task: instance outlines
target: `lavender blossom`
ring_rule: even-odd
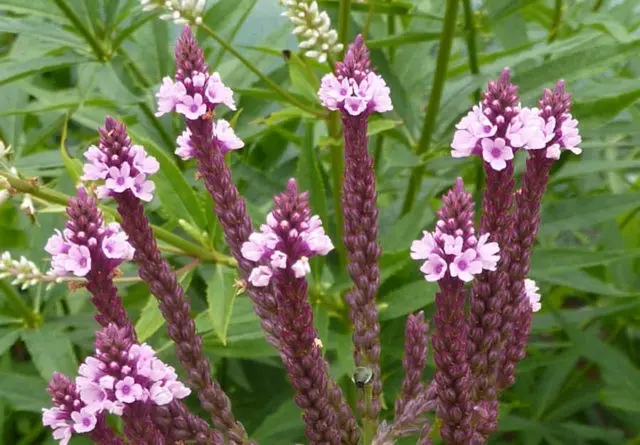
[[[162,89],[158,96],[158,109],[160,114],[173,110],[188,97],[202,96],[206,111],[194,119],[184,115],[187,128],[178,139],[178,148],[175,153],[185,159],[195,156],[198,162],[198,171],[215,203],[214,210],[220,222],[229,248],[247,282],[253,268],[253,264],[242,256],[241,247],[252,232],[252,224],[246,210],[246,205],[232,180],[230,169],[225,163],[224,154],[229,150],[241,148],[243,144],[224,120],[213,123],[212,116],[216,106],[223,104],[234,110],[233,91],[223,84],[218,73],[209,74],[202,51],[198,46],[189,27],[185,26],[176,46],[176,76],[175,81],[165,78],[165,94]],[[258,316],[269,343],[277,347],[279,342],[276,319],[276,302],[270,290],[264,287],[248,286],[247,291],[254,304],[254,308]]]
[[[96,443],[100,445],[124,445],[123,441],[114,433],[106,423],[102,412],[92,412],[82,400],[75,384],[67,377],[59,373],[54,373],[48,386],[47,391],[51,394],[54,407],[42,410],[42,417],[43,425],[52,428],[54,439],[59,440],[61,445],[67,445],[73,434],[86,434]]]
[[[296,402],[304,412],[303,417],[306,427],[306,434],[311,444],[342,444],[342,435],[337,413],[330,401],[329,391],[335,384],[329,381],[328,365],[323,358],[317,334],[313,324],[313,311],[308,301],[307,282],[304,277],[309,273],[309,258],[315,255],[325,255],[334,247],[326,235],[317,216],[311,217],[307,193],[300,194],[295,180],[291,179],[285,192],[274,198],[275,208],[267,217],[267,224],[261,226],[261,231],[252,234],[242,247],[243,256],[256,264],[249,280],[256,286],[266,286],[271,284],[278,306],[278,321],[281,343],[281,357],[296,393]]]
[[[531,325],[533,312],[540,308],[539,297],[535,283],[526,279],[530,266],[530,260],[540,221],[540,213],[541,201],[547,186],[551,167],[562,151],[570,151],[578,155],[581,151],[577,146],[581,141],[576,122],[569,112],[571,105],[571,96],[565,92],[563,81],[559,81],[553,91],[546,89],[539,103],[539,112],[536,108],[546,136],[544,147],[528,151],[527,169],[523,175],[521,188],[516,195],[517,208],[516,212],[511,255],[512,259],[509,265],[509,302],[507,306],[510,310],[506,314],[510,322],[503,322],[501,329],[505,352],[501,357],[505,361],[499,365],[499,387],[504,390],[515,382],[515,367],[524,356]]]
[[[424,314],[421,310],[417,315],[412,314],[407,318],[405,330],[405,351],[403,359],[404,376],[401,393],[396,401],[395,410],[395,414],[396,418],[402,415],[408,402],[416,398],[418,394],[424,390],[424,386],[422,382],[422,375],[427,359],[427,337],[428,325],[424,319]]]
[[[330,73],[324,76],[318,94],[324,106],[331,110],[339,110],[342,115],[345,143],[345,165],[342,203],[345,216],[344,227],[344,240],[349,260],[348,269],[355,286],[346,296],[350,311],[350,317],[354,325],[353,341],[355,346],[354,357],[356,365],[369,367],[373,372],[371,387],[371,401],[359,403],[366,423],[375,424],[380,408],[380,398],[382,387],[380,364],[380,328],[375,297],[379,283],[379,265],[380,248],[377,243],[377,221],[378,211],[376,205],[375,173],[372,158],[368,153],[367,118],[370,113],[392,110],[390,91],[382,77],[370,70],[369,53],[360,34],[349,47],[343,62],[336,64],[336,74]]]
[[[122,230],[118,223],[112,223],[105,226],[102,213],[97,207],[96,200],[88,195],[86,190],[82,187],[77,190],[77,197],[70,200],[67,209],[69,220],[63,233],[58,231],[48,239],[45,249],[52,257],[52,272],[59,276],[70,274],[87,278],[86,288],[92,295],[91,301],[97,309],[96,318],[101,327],[113,323],[127,330],[131,338],[135,338],[135,331],[125,311],[112,279],[114,271],[122,262],[133,259],[134,250],[128,241],[128,236]]]
[[[443,197],[443,204],[434,234],[425,231],[423,239],[415,241],[411,247],[412,259],[426,259],[421,269],[427,281],[437,281],[441,291],[436,294],[435,330],[432,339],[436,368],[435,381],[438,398],[438,415],[442,421],[441,434],[447,444],[468,444],[473,436],[473,426],[472,422],[473,406],[471,371],[467,354],[468,342],[468,329],[465,323],[465,282],[470,281],[483,270],[495,270],[499,257],[499,246],[494,242],[487,242],[490,235],[485,233],[477,240],[473,224],[473,203],[470,194],[464,192],[463,180],[459,179],[453,189]]]
[[[129,236],[129,241],[136,250],[134,258],[139,267],[139,276],[148,283],[153,295],[158,299],[160,308],[167,322],[167,327],[170,338],[174,341],[178,357],[188,373],[190,384],[199,390],[199,398],[202,406],[211,413],[215,424],[235,442],[243,444],[246,439],[246,434],[242,425],[236,421],[231,412],[230,401],[218,383],[212,379],[210,366],[202,351],[202,338],[196,334],[195,324],[190,315],[190,304],[169,265],[160,253],[139,197],[131,187],[125,187],[127,177],[144,175],[141,183],[149,183],[144,172],[153,170],[152,163],[142,147],[134,149],[126,132],[126,127],[112,118],[107,118],[104,128],[100,130],[100,143],[96,159],[108,165],[110,172],[129,172],[129,176],[124,176],[100,187],[107,190],[106,197],[112,197],[116,200],[124,229]]]

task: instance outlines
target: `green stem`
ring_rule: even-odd
[[[592,9],[593,12],[598,12],[598,11],[601,7],[603,3],[603,0],[596,0],[596,1]]]
[[[97,58],[101,61],[107,61],[109,58],[97,38],[93,34],[85,25],[82,20],[65,0],[54,0],[54,2],[57,6],[64,14],[72,24],[75,29],[83,36],[92,49]]]
[[[447,0],[443,25],[436,65],[436,69],[421,133],[416,150],[417,155],[421,155],[428,151],[435,126],[437,116],[446,78],[449,59],[456,28],[456,22],[459,0]],[[402,209],[402,214],[406,214],[411,210],[418,193],[425,167],[425,163],[421,163],[412,172]]]
[[[325,118],[325,113],[307,104],[301,102],[288,92],[281,87],[267,76],[262,73],[257,67],[207,25],[203,24],[199,27],[223,47],[223,48],[234,56],[276,93],[283,98],[283,100],[319,118]]]
[[[558,30],[560,26],[562,18],[563,10],[562,4],[562,0],[555,0],[554,5],[554,13],[552,25],[549,32],[548,39],[548,43],[552,42],[556,39]]]
[[[341,270],[346,263],[346,250],[343,242],[344,230],[344,218],[341,199],[344,169],[344,147],[341,139],[339,121],[339,112],[332,112],[327,122],[328,132],[332,142],[330,146],[331,156],[332,195],[335,217],[337,238],[341,241],[336,243],[339,256]]]
[[[211,250],[190,242],[179,236],[169,231],[155,225],[151,225],[156,238],[178,249],[187,256],[198,258],[203,261],[226,264],[235,267],[236,263],[234,259],[215,250]],[[48,202],[66,206],[71,197],[67,195],[37,184],[32,181],[24,180],[14,176],[4,171],[0,171],[0,175],[6,179],[12,188],[23,193],[27,193]],[[112,216],[118,221],[122,220],[116,211],[108,207],[100,206],[102,211]]]
[[[350,18],[351,0],[339,0],[338,22],[339,28],[339,36],[340,40],[343,45],[343,55],[346,51],[349,41],[349,26]]]
[[[12,309],[22,318],[28,327],[36,327],[40,325],[41,321],[40,317],[26,304],[18,292],[9,284],[4,280],[0,280],[0,290],[7,300]]]
[[[387,33],[389,37],[395,36],[396,31],[396,25],[395,14],[389,12],[387,19]],[[389,61],[393,62],[395,55],[395,46],[391,45],[388,49],[388,53]]]
[[[363,445],[368,445],[372,444],[374,438],[377,430],[377,424],[374,419],[367,418],[363,419],[362,437],[362,441]],[[371,385],[366,385],[364,391],[364,412],[368,412],[370,408],[372,401],[373,393]]]

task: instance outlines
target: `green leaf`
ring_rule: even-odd
[[[421,309],[433,303],[435,299],[435,294],[438,290],[437,285],[424,280],[420,280],[405,285],[394,290],[384,295],[379,298],[380,316],[380,320],[388,320],[403,316]]]
[[[82,163],[77,159],[72,158],[69,154],[66,148],[66,142],[68,123],[68,115],[63,125],[61,138],[60,143],[60,153],[67,172],[73,180],[74,184],[79,182],[83,169]]]
[[[214,266],[214,271],[207,283],[207,294],[208,312],[214,332],[218,335],[223,345],[227,345],[227,334],[237,294],[234,284],[236,274],[234,270],[218,264]]]
[[[16,341],[20,336],[22,329],[14,327],[10,327],[6,328],[0,328],[0,355],[4,354]]]
[[[598,279],[581,270],[569,270],[562,272],[554,272],[546,271],[540,274],[537,270],[532,270],[531,277],[540,282],[545,282],[557,285],[567,286],[573,289],[605,296],[624,297],[634,295],[630,293],[619,289],[611,284]]]
[[[157,299],[152,295],[150,294],[146,304],[142,310],[139,318],[135,325],[135,328],[138,339],[138,341],[143,342],[149,338],[164,325],[165,321],[159,307]]]
[[[77,372],[78,367],[71,343],[68,338],[62,333],[45,326],[43,328],[35,330],[26,330],[22,331],[21,336],[31,356],[35,366],[42,377],[47,381],[55,371],[61,372],[68,376],[74,376]]]
[[[396,47],[407,44],[427,42],[428,41],[437,41],[440,37],[440,32],[407,32],[402,34],[385,38],[370,40],[367,41],[367,47],[371,49],[389,47]]]
[[[402,125],[404,121],[385,119],[376,119],[370,121],[367,130],[367,135],[371,136],[385,132],[395,128]]]
[[[541,379],[541,382],[537,389],[535,401],[536,402],[535,419],[542,419],[543,415],[557,398],[561,393],[562,387],[565,381],[575,368],[575,365],[580,356],[579,351],[572,349],[565,352],[548,365]]]
[[[539,232],[542,236],[554,235],[562,231],[571,231],[591,227],[599,223],[611,220],[621,213],[631,210],[640,206],[640,193],[627,193],[616,195],[607,195],[585,196],[577,198],[553,201],[543,206],[542,221]]]
[[[46,381],[40,378],[9,372],[4,372],[0,371],[0,397],[8,402],[17,410],[27,411],[40,413],[43,407],[50,406],[51,402],[50,397],[45,391]]]
[[[303,433],[303,423],[300,415],[301,411],[292,400],[284,402],[277,410],[265,418],[258,428],[251,434],[252,439],[261,442],[266,442],[267,440],[280,441],[283,439],[283,435],[293,432],[299,435]]]
[[[172,159],[162,150],[155,144],[149,140],[133,134],[131,135],[144,145],[148,153],[156,158],[160,164],[160,168],[156,182],[158,188],[168,192],[164,194],[165,199],[160,201],[169,206],[168,210],[172,212],[176,217],[188,216],[190,221],[203,230],[206,229],[206,219],[203,212],[202,206],[196,194],[185,178],[183,174]]]
[[[300,94],[306,98],[313,102],[317,102],[317,93],[320,83],[315,75],[308,65],[299,57],[295,53],[291,53],[287,62],[289,69],[289,75],[295,92]]]
[[[542,277],[546,274],[558,273],[569,270],[574,270],[586,267],[605,264],[623,258],[636,257],[640,256],[640,250],[630,251],[592,251],[584,249],[571,249],[545,248],[534,250],[531,262],[532,273],[538,276]]]
[[[551,183],[570,178],[597,173],[606,173],[621,170],[632,170],[640,168],[640,160],[591,160],[579,159],[579,160],[565,164],[560,170],[551,177]]]
[[[25,60],[26,61],[6,60],[0,63],[0,85],[6,84],[23,78],[32,75],[46,72],[70,66],[73,66],[91,61],[85,57],[74,55],[62,55],[60,56],[48,56]]]

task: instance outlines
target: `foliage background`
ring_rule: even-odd
[[[400,385],[404,319],[409,312],[423,308],[431,314],[434,288],[425,282],[407,254],[410,241],[431,224],[441,196],[459,174],[477,195],[478,159],[452,160],[447,152],[454,123],[475,102],[474,94],[506,66],[511,66],[524,103],[532,107],[544,88],[563,77],[574,96],[574,115],[581,121],[583,156],[565,155],[554,167],[531,273],[541,286],[544,310],[536,315],[528,356],[520,365],[517,384],[503,397],[500,431],[492,443],[537,444],[640,444],[640,339],[640,262],[640,148],[640,13],[637,0],[601,1],[488,0],[472,2],[474,27],[471,31],[461,3],[444,89],[429,150],[418,155],[417,146],[433,81],[445,3],[426,0],[352,3],[349,22],[338,21],[338,0],[320,0],[346,40],[366,28],[374,64],[390,85],[395,109],[371,124],[371,148],[377,156],[383,279],[380,291],[385,397],[389,408]],[[262,444],[287,444],[304,441],[302,423],[276,352],[265,343],[246,296],[233,297],[234,269],[205,261],[212,246],[224,252],[221,234],[210,209],[210,199],[194,179],[194,164],[180,162],[173,154],[175,137],[182,129],[178,118],[153,119],[153,96],[162,77],[173,73],[171,50],[179,27],[142,12],[136,0],[0,0],[0,137],[14,148],[13,163],[24,177],[37,176],[49,189],[72,195],[81,151],[97,140],[96,130],[108,113],[127,121],[133,138],[159,158],[164,169],[155,177],[158,196],[147,209],[154,223],[176,234],[193,248],[190,256],[174,249],[165,252],[177,269],[200,255],[202,263],[183,276],[216,375],[233,400],[235,414]],[[95,326],[86,290],[71,292],[64,284],[20,291],[4,282],[0,291],[0,437],[5,444],[54,443],[40,423],[39,409],[50,404],[43,388],[54,369],[73,375],[78,363],[90,349]],[[231,53],[199,31],[210,64],[236,92],[240,110],[235,126],[247,146],[229,157],[235,179],[248,202],[255,221],[262,221],[272,195],[283,188],[287,177],[296,176],[312,194],[312,206],[327,221],[335,221],[331,150],[336,150],[323,122],[284,102]],[[281,57],[283,49],[297,50],[291,29],[275,0],[219,0],[209,3],[204,22],[278,85],[315,110],[319,105],[313,95],[316,81],[329,68],[307,59]],[[353,400],[355,396],[349,377],[353,368],[348,320],[340,295],[349,284],[335,253],[324,264],[316,263],[311,287],[317,325],[334,373]],[[42,246],[53,230],[63,225],[62,207],[52,199],[35,201],[39,211],[35,224],[18,210],[20,195],[0,205],[0,249],[30,258],[47,270]],[[119,287],[142,338],[161,350],[163,359],[176,362],[156,307],[144,284],[128,281]],[[419,164],[425,167],[422,185],[410,213],[400,215],[410,172]],[[126,266],[124,277],[135,277],[134,267]],[[337,244],[336,224],[329,223],[332,238]],[[477,56],[478,71],[469,56]],[[15,305],[16,296],[27,305]],[[68,4],[71,15],[59,6]]]

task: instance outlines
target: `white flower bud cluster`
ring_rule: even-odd
[[[10,253],[6,251],[0,255],[0,280],[9,277],[13,277],[12,285],[20,286],[23,290],[42,281],[50,281],[55,277],[44,275],[33,262],[28,260],[22,255],[19,260],[13,259]]]
[[[305,56],[315,59],[322,63],[326,62],[329,54],[339,52],[343,49],[343,45],[337,42],[338,38],[337,32],[331,28],[331,22],[328,14],[324,11],[319,11],[317,2],[306,0],[280,0],[282,5],[287,9],[281,14],[289,19],[295,27],[293,31],[300,41],[299,46],[304,52]]]
[[[140,0],[143,10],[148,11],[160,8],[164,9],[168,12],[159,16],[163,20],[172,21],[176,24],[181,25],[189,23],[198,25],[202,23],[202,16],[206,6],[206,0]]]

